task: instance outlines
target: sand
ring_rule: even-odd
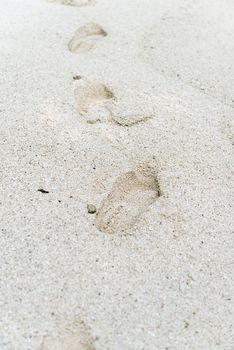
[[[0,35],[1,46],[0,65],[1,78],[0,121],[1,164],[0,307],[0,350],[7,350],[217,350],[234,350],[233,318],[234,314],[233,204],[234,192],[233,170],[234,44],[234,4],[232,0],[101,0],[91,1],[1,0]],[[88,205],[96,206],[97,212],[88,213]]]

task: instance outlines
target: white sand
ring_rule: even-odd
[[[1,224],[0,350],[173,350],[234,350],[234,320],[233,181],[234,31],[234,1],[228,0],[97,0],[84,7],[62,5],[41,0],[1,0],[0,22],[1,126]],[[87,204],[94,204],[99,210],[97,217],[87,213]],[[50,193],[42,193],[37,190],[44,189]],[[72,40],[72,51],[67,45]],[[72,79],[79,74],[83,79]]]

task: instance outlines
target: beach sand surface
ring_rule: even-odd
[[[0,71],[1,79],[0,118],[1,228],[0,241],[0,350],[233,350],[234,339],[233,320],[234,313],[233,204],[234,195],[233,166],[234,125],[233,121],[234,93],[234,4],[232,0],[99,0],[91,1],[1,0],[0,23]]]

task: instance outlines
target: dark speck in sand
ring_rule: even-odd
[[[82,77],[79,75],[75,75],[74,77],[73,75],[73,80],[80,80]]]
[[[45,190],[41,188],[39,189],[38,190],[38,191],[44,194],[48,194],[50,192]]]

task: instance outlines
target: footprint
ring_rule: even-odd
[[[85,116],[88,123],[94,123],[100,121],[108,120],[110,113],[109,108],[108,110],[107,102],[114,99],[114,95],[110,89],[104,85],[100,83],[94,83],[84,82],[84,84],[75,89],[74,93],[80,115]]]
[[[86,121],[91,124],[99,122],[111,122],[120,126],[130,127],[142,123],[146,122],[148,120],[154,117],[152,110],[148,111],[146,106],[142,106],[145,108],[131,108],[131,113],[125,112],[129,109],[127,105],[125,109],[125,103],[119,103],[111,90],[106,86],[102,84],[98,83],[91,83],[84,79],[79,87],[75,89],[74,93],[78,108],[79,114],[86,117]]]
[[[96,350],[94,344],[94,340],[91,335],[89,329],[83,321],[76,321],[71,324],[68,324],[62,331],[57,334],[46,336],[43,341],[38,350]]]
[[[149,207],[152,204],[162,195],[156,173],[153,168],[147,165],[141,165],[136,170],[128,172],[118,178],[115,182],[110,193],[104,200],[96,216],[95,226],[101,231],[107,233],[123,232],[133,227],[137,221],[141,216]]]
[[[93,5],[95,1],[93,0],[46,0],[49,2],[57,3],[65,5],[74,6],[80,7],[83,6]]]
[[[73,37],[68,44],[68,47],[71,52],[74,53],[78,52],[80,49],[84,49],[88,50],[92,48],[94,45],[95,41],[96,41],[106,36],[107,36],[107,32],[99,25],[95,23],[91,22],[79,28],[75,33]]]

